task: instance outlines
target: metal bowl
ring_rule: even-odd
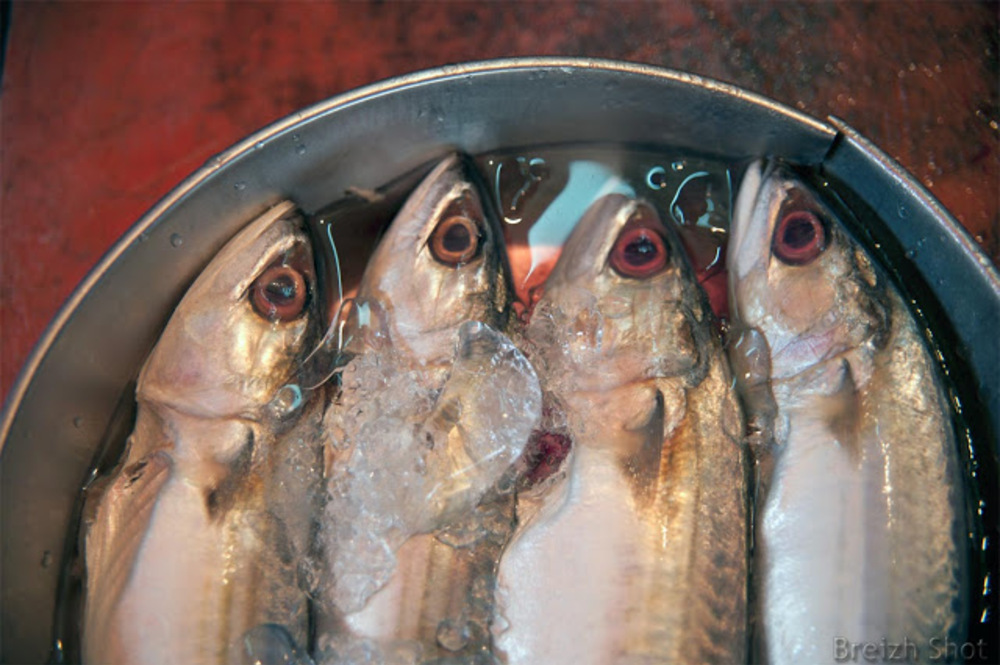
[[[60,558],[80,488],[120,396],[136,373],[184,290],[225,241],[251,217],[282,198],[294,198],[305,210],[316,210],[350,187],[375,188],[454,148],[474,154],[517,146],[587,142],[668,146],[730,161],[770,155],[814,166],[883,222],[871,242],[895,244],[905,257],[905,272],[921,285],[922,306],[939,312],[936,331],[977,444],[966,465],[980,464],[977,492],[995,516],[996,432],[1000,432],[1000,343],[1000,278],[990,262],[955,220],[909,174],[848,126],[834,118],[821,122],[755,94],[696,76],[640,65],[598,60],[545,58],[502,60],[445,67],[368,86],[301,111],[257,133],[214,158],[162,200],[127,232],[78,287],[43,335],[10,395],[0,422],[0,523],[3,527],[0,563],[0,655],[4,662],[43,662],[51,650]]]

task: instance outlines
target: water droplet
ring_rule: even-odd
[[[246,189],[247,185],[245,181],[239,181],[234,184],[234,189],[238,191],[242,191]]]
[[[300,134],[296,133],[293,133],[292,138],[292,140],[296,142],[300,141]]]
[[[683,160],[679,160],[672,163],[671,165],[671,169],[676,172],[684,171],[686,164]]]
[[[909,212],[903,203],[898,203],[897,208],[897,214],[899,218],[905,219],[909,217]]]
[[[264,141],[259,141],[255,143],[255,149],[259,150],[263,148],[264,146]]]
[[[300,144],[295,147],[296,154],[303,155],[306,151],[306,147],[304,144]]]
[[[303,405],[303,391],[297,384],[287,384],[278,390],[275,396],[271,401],[270,406],[275,416],[279,418],[285,418],[297,411]]]
[[[905,254],[908,259],[914,259],[917,253],[916,249],[910,249],[905,252]]]
[[[908,69],[911,73],[912,72],[916,70],[916,65],[913,61],[908,64]]]
[[[452,652],[456,652],[460,650],[468,643],[469,637],[469,633],[466,625],[460,625],[455,621],[451,619],[445,619],[439,623],[436,635],[436,640],[441,647]]]
[[[47,550],[43,553],[41,560],[41,565],[43,568],[47,568],[51,566],[53,559],[51,551]]]
[[[182,235],[175,233],[170,236],[170,243],[173,247],[177,248],[182,246],[184,241]]]
[[[652,189],[656,190],[664,188],[667,183],[666,170],[661,166],[656,166],[648,171],[646,178],[647,186]]]
[[[75,416],[72,421],[73,426],[77,429],[81,429],[83,425],[84,421],[81,416]]]

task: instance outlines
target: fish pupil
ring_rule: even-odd
[[[814,241],[816,237],[816,231],[814,225],[809,219],[801,218],[797,218],[791,221],[786,228],[783,238],[783,242],[792,249],[801,249],[806,247]]]
[[[460,253],[465,251],[469,246],[471,242],[471,234],[468,228],[464,224],[456,223],[450,226],[446,231],[442,239],[442,244],[445,250],[451,252]]]
[[[286,304],[295,300],[297,288],[296,280],[287,274],[274,277],[265,287],[266,296],[267,300],[278,305]]]
[[[642,266],[654,260],[658,253],[658,247],[644,234],[627,245],[624,250],[624,258],[630,264],[636,266]]]

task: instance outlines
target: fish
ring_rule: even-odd
[[[518,497],[518,528],[500,563],[498,602],[503,620],[495,642],[506,663],[731,663],[745,660],[748,571],[748,470],[742,419],[722,347],[713,331],[713,318],[674,228],[664,224],[652,204],[615,192],[593,203],[569,236],[525,330],[527,353],[539,371],[551,408],[563,412],[571,447],[558,473]]]
[[[300,569],[312,546],[312,525],[321,495],[322,448],[316,443],[326,403],[323,386],[312,390],[295,382],[301,365],[321,336],[322,325],[311,241],[293,202],[283,201],[261,214],[225,245],[186,291],[141,370],[136,386],[137,418],[120,464],[97,493],[88,498],[85,536],[86,592],[83,622],[83,656],[86,663],[206,664],[244,662],[244,635],[264,625],[298,645],[308,644],[309,621],[308,590]]]
[[[499,555],[513,531],[512,463],[519,456],[541,411],[541,390],[533,368],[503,331],[508,330],[512,288],[500,228],[468,159],[456,153],[439,162],[410,195],[370,258],[342,327],[343,348],[353,359],[342,372],[342,397],[327,419],[327,428],[333,433],[329,466],[334,493],[327,510],[332,536],[328,536],[328,614],[320,626],[320,660],[333,662],[406,652],[406,662],[490,658],[494,586]],[[362,441],[372,429],[379,433]]]
[[[758,660],[769,663],[838,662],[851,658],[850,645],[909,644],[906,658],[923,663],[934,656],[933,640],[962,642],[967,566],[960,539],[965,530],[957,449],[948,409],[935,366],[912,314],[886,275],[847,231],[842,218],[795,169],[774,160],[749,166],[738,195],[727,262],[732,318],[730,356],[751,427],[756,480],[755,573]]]

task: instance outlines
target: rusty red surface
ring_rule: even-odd
[[[997,236],[1000,201],[1000,158],[998,132],[998,4],[989,2],[800,3],[782,2],[546,3],[434,2],[277,3],[273,2],[18,3],[14,6],[2,96],[2,191],[0,201],[0,392],[5,396],[36,340],[73,288],[121,234],[164,194],[216,153],[276,119],[335,94],[383,78],[448,63],[516,55],[571,55],[616,58],[685,70],[743,86],[820,117],[835,114],[869,137],[916,175],[972,233],[996,262],[1000,259]]]

